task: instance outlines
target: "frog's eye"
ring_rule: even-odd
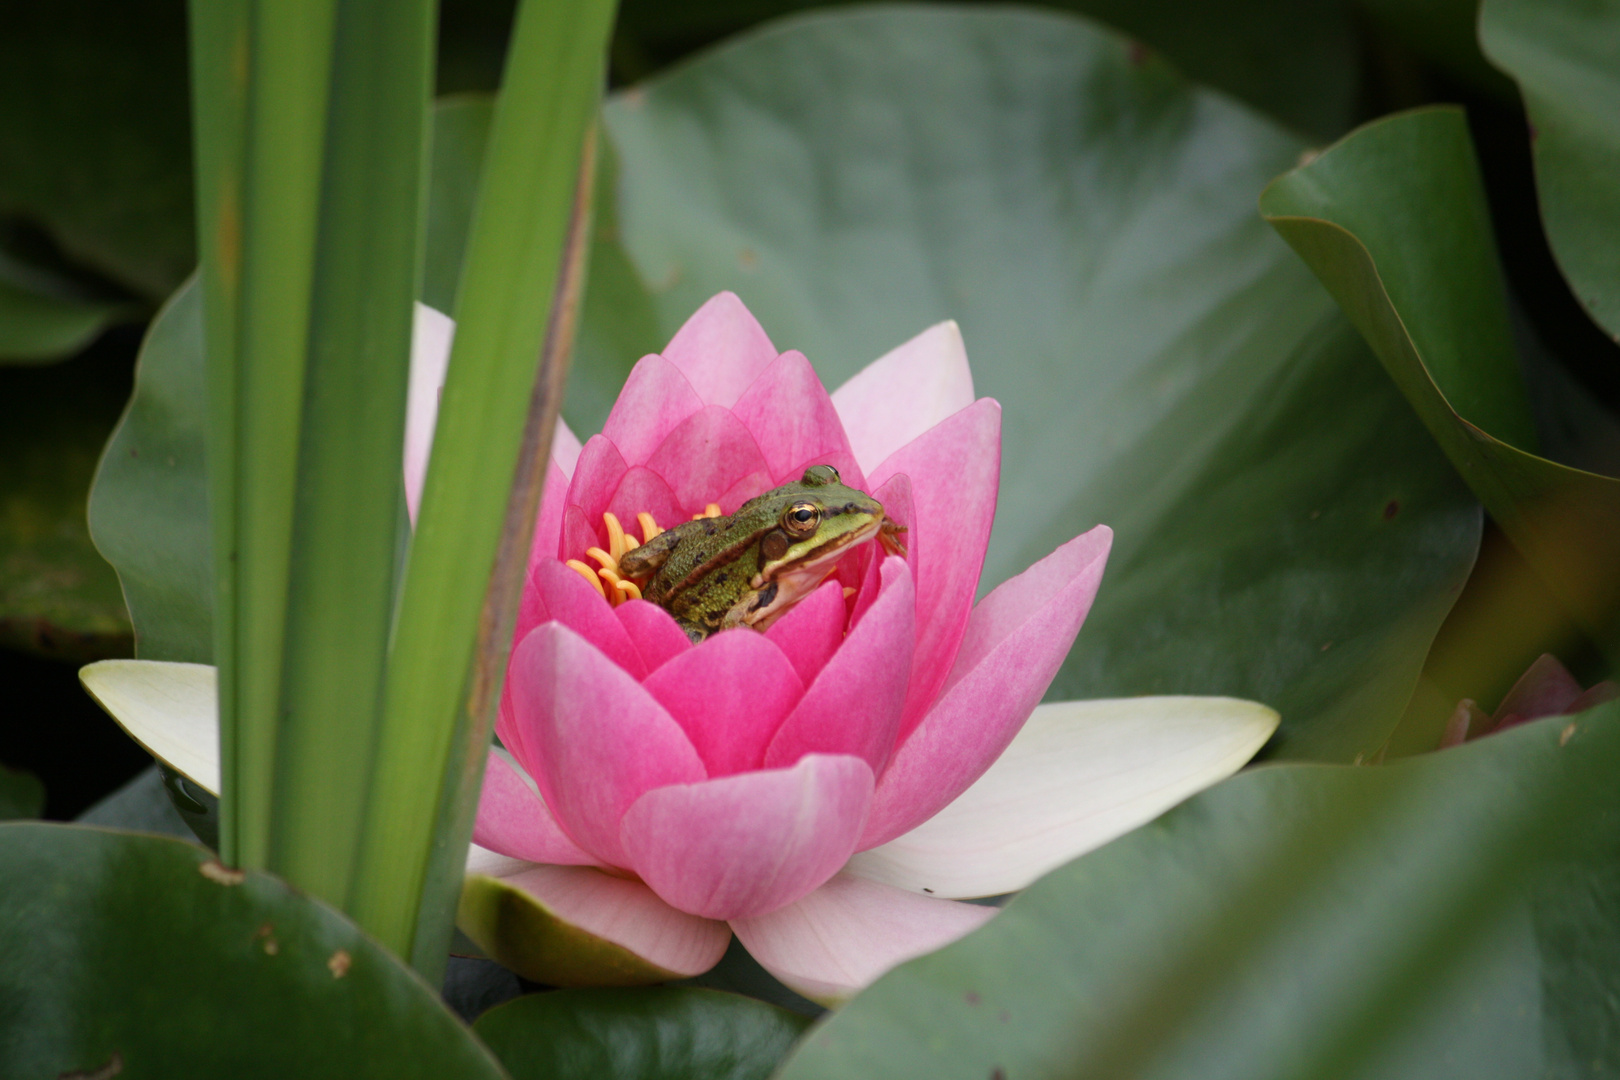
[[[840,483],[841,479],[839,474],[835,468],[829,465],[819,465],[808,468],[802,478],[801,483],[813,486],[823,486]]]
[[[792,535],[804,536],[813,532],[819,523],[821,515],[820,507],[811,502],[798,502],[789,507],[782,519],[783,528]]]

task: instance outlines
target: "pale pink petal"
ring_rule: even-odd
[[[991,399],[982,399],[936,425],[892,455],[869,476],[876,487],[898,473],[910,476],[913,515],[906,538],[918,592],[917,611],[918,638],[910,692],[901,729],[902,738],[916,727],[937,694],[957,652],[976,591],[994,515],[1000,464],[1000,406]]]
[[[599,536],[602,525],[602,513],[608,509],[609,501],[629,467],[615,445],[604,436],[594,435],[584,445],[571,480],[567,500],[568,505],[579,509],[592,530]]]
[[[565,477],[571,477],[582,451],[581,442],[561,416],[556,419],[550,455],[550,463],[554,464],[561,470]]]
[[[997,588],[975,609],[958,658],[938,702],[912,734],[904,739],[879,784],[870,819],[860,845],[863,850],[888,841],[929,819],[975,781],[1006,748],[1036,706],[1068,652],[1096,594],[1113,536],[1107,526],[1097,526]]]
[[[983,925],[998,913],[997,908],[936,899],[841,873],[795,903],[766,915],[732,920],[732,928],[752,956],[777,979],[804,996],[831,1006],[838,1004],[901,963],[945,946]]]
[[[644,463],[668,433],[689,416],[701,409],[704,403],[680,369],[660,355],[650,355],[642,358],[632,370],[604,425],[602,434],[616,445],[627,462],[633,464]]]
[[[870,471],[891,454],[939,422],[974,403],[974,391],[965,348],[956,322],[947,320],[932,327],[868,365],[831,395],[858,460]]]
[[[556,560],[546,560],[536,566],[527,583],[520,619],[525,623],[536,614],[544,613],[542,618],[524,627],[524,638],[540,621],[555,620],[572,629],[635,678],[643,678],[647,672],[642,656],[611,606],[596,589],[575,570]]]
[[[589,566],[596,566],[595,561],[588,558],[587,552],[590,547],[601,547],[606,542],[602,532],[602,520],[599,515],[591,519],[579,506],[569,505],[564,508],[559,537],[559,546],[555,559],[574,559],[584,561]]]
[[[883,563],[881,595],[798,702],[769,745],[763,762],[767,768],[789,766],[808,753],[852,754],[865,760],[876,774],[880,774],[893,752],[906,692],[914,634],[915,601],[909,570],[903,560],[889,557]]]
[[[742,499],[729,506],[723,496],[742,486],[757,493],[770,487],[770,470],[754,437],[729,410],[710,405],[686,419],[669,433],[645,464],[669,484],[687,515],[699,512],[710,502],[720,502],[724,513],[733,512]]]
[[[741,397],[732,410],[753,435],[764,452],[775,486],[798,479],[810,464],[830,464],[841,471],[845,483],[856,488],[865,488],[837,413],[816,373],[802,353],[790,350],[777,358]]]
[[[684,729],[712,778],[759,767],[773,735],[804,694],[804,685],[781,650],[763,635],[750,629],[742,628],[719,632],[693,648],[681,653],[648,675],[642,684]]]
[[[545,805],[531,779],[500,748],[492,748],[489,755],[473,833],[473,843],[504,855],[533,862],[564,865],[596,865],[598,861],[581,849],[567,836]]]
[[[446,375],[455,328],[454,320],[426,305],[417,302],[414,311],[412,349],[408,381],[404,460],[405,487],[409,514],[414,524],[425,478],[435,427],[440,394]]]
[[[905,560],[911,572],[913,582],[917,581],[918,565],[917,547],[910,540],[910,527],[915,515],[912,499],[910,478],[904,474],[888,477],[872,494],[884,506],[886,518],[905,529],[898,537],[906,547]],[[851,620],[857,623],[878,596],[877,582],[879,569],[888,556],[879,544],[872,544],[865,553],[870,560],[865,577],[861,581]],[[914,656],[913,665],[915,670],[916,661]]]
[[[810,755],[790,769],[749,772],[710,781],[659,788],[645,793],[624,815],[621,840],[636,873],[665,901],[684,911],[717,919],[762,914],[793,902],[832,876],[846,861],[861,830],[872,789],[872,772],[858,757]]]
[[[777,354],[765,331],[734,293],[722,292],[712,298],[687,320],[662,353],[663,357],[680,369],[705,403],[729,407],[735,403]]]
[[[778,646],[793,665],[802,680],[807,684],[815,678],[843,641],[848,609],[843,593],[843,585],[837,580],[829,580],[774,622],[766,632],[766,637]]]
[[[516,650],[509,669],[515,726],[521,730],[528,755],[519,761],[537,782],[543,798],[571,837],[594,856],[612,865],[625,866],[628,861],[619,843],[619,822],[625,810],[647,790],[671,784],[698,782],[706,776],[701,760],[680,727],[635,679],[575,632],[553,621],[537,627]]]
[[[642,883],[586,867],[539,865],[524,866],[484,859],[477,863],[469,860],[468,873],[484,873],[534,898],[554,915],[573,926],[624,949],[675,978],[691,977],[712,969],[724,953],[732,935],[725,923],[685,914],[670,907]],[[609,974],[595,973],[591,985],[621,985]],[[645,982],[645,978],[631,977],[629,983]]]
[[[692,642],[667,611],[650,602],[637,600],[620,605],[615,612],[639,652],[647,671],[656,670],[677,655],[692,648]]]

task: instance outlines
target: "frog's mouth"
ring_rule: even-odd
[[[774,579],[761,588],[758,603],[743,619],[744,623],[763,632],[778,618],[819,587],[832,572],[841,556],[850,549],[876,536],[884,523],[881,515],[867,525],[831,540],[809,557],[801,561],[791,569],[780,571]]]

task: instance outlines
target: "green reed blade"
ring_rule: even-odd
[[[332,50],[331,83],[308,339],[294,527],[287,598],[269,868],[334,904],[345,904],[366,809],[367,782],[380,711],[395,588],[395,552],[403,501],[401,462],[414,300],[420,273],[427,135],[434,53],[435,5],[431,0],[338,0]]]
[[[448,867],[457,877],[470,823],[466,807],[482,771],[482,747],[504,666],[516,582],[520,583],[524,560],[503,560],[502,579],[492,582],[527,426],[531,472],[542,472],[557,395],[542,390],[539,410],[530,410],[544,342],[553,340],[541,386],[558,385],[567,327],[555,300],[575,217],[583,149],[602,91],[604,57],[615,6],[608,0],[525,0],[519,10],[458,293],[456,335],[416,531],[408,559],[387,675],[385,706],[352,910],[364,925],[430,975],[441,967],[445,927],[418,925],[426,911],[435,923],[446,919],[442,877]],[[532,513],[517,531],[532,530]]]

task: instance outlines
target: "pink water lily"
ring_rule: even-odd
[[[638,362],[600,433],[582,445],[563,427],[555,440],[501,712],[478,813],[463,926],[492,953],[540,980],[618,982],[696,974],[716,963],[734,932],[760,963],[789,985],[824,1000],[842,997],[898,961],[958,937],[991,918],[996,909],[946,898],[1008,891],[1075,852],[1074,838],[1009,858],[992,843],[963,878],[975,824],[959,830],[940,858],[908,837],[980,780],[1027,722],[1070,648],[1098,589],[1113,534],[1097,525],[973,604],[994,513],[1000,466],[1000,406],[975,395],[957,327],[944,322],[882,357],[830,396],[802,353],[778,351],[736,295],[720,293],[695,314],[663,350]],[[869,543],[845,556],[832,577],[763,633],[741,627],[693,644],[668,613],[616,583],[613,558],[624,550],[621,522],[668,526],[706,511],[730,513],[750,497],[799,477],[809,465],[834,465],[847,485],[872,493],[907,531],[904,558]],[[420,316],[406,469],[413,489],[420,483],[451,325],[427,311]],[[1079,803],[1059,790],[999,836],[1014,849],[1020,836],[1060,833]],[[1246,761],[1275,724],[1248,705],[1241,739],[1216,740],[1220,776]],[[624,952],[585,973],[553,939],[560,926]],[[1184,797],[1189,767],[1202,786],[1213,778],[1203,757],[1159,775],[1157,793]],[[510,914],[514,892],[545,914],[524,928]]]
[[[509,675],[469,855],[459,923],[491,955],[533,979],[562,985],[625,984],[697,975],[717,963],[734,934],[764,967],[800,993],[835,1003],[902,961],[941,946],[992,918],[996,909],[959,900],[1014,892],[1060,864],[1125,833],[1242,766],[1276,729],[1278,714],[1259,704],[1223,698],[1157,697],[1039,704],[1094,600],[1112,538],[1103,525],[1075,538],[973,604],[994,511],[1000,465],[999,406],[975,395],[958,328],[943,322],[885,355],[829,396],[801,353],[779,353],[736,296],[721,293],[690,319],[663,352],[638,363],[602,431],[583,446],[563,427],[555,439]],[[833,576],[767,629],[725,629],[694,646],[670,615],[614,581],[628,530],[667,527],[698,512],[727,511],[812,466],[834,465],[848,485],[871,492],[907,531],[904,558],[868,543],[845,554]],[[215,671],[206,665],[113,659],[80,672],[89,692],[156,757],[217,794],[219,777]],[[404,466],[412,509],[424,475],[453,326],[444,315],[418,308]]]

